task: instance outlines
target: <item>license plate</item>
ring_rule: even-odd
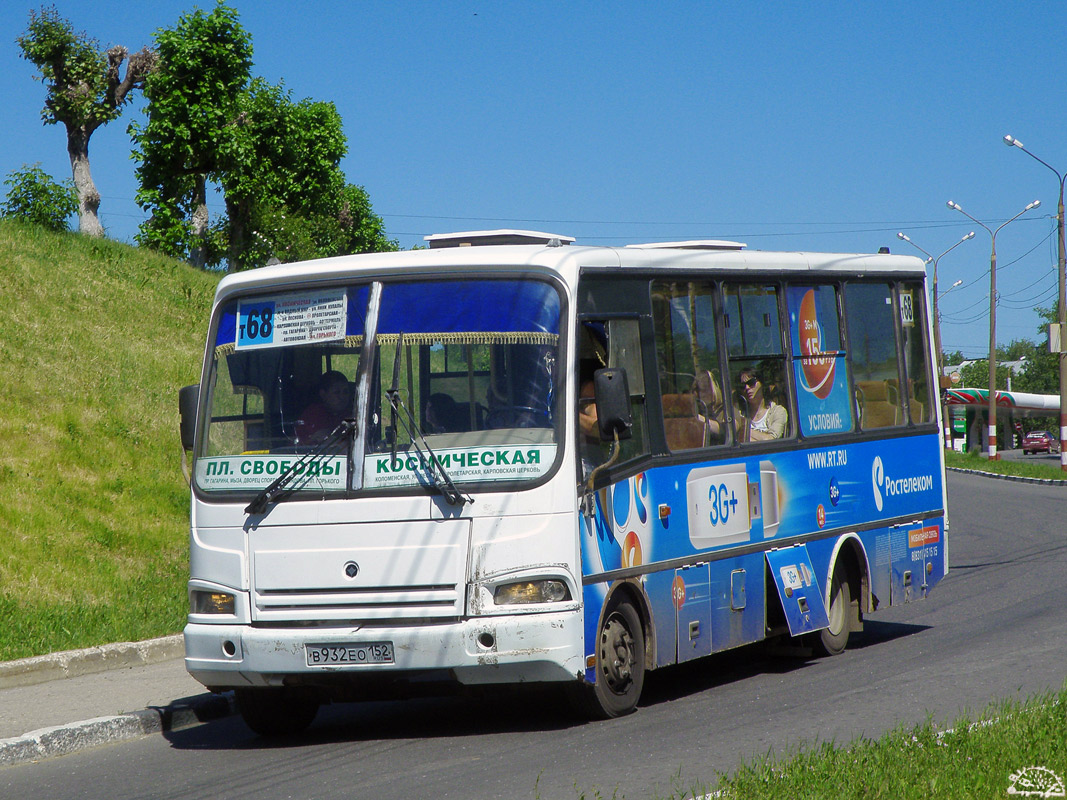
[[[345,664],[374,664],[393,663],[394,659],[392,642],[374,642],[355,644],[329,644],[305,645],[307,666],[347,665]]]

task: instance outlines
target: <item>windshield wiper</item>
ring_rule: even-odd
[[[393,364],[393,374],[391,386],[385,393],[391,407],[389,432],[388,437],[390,441],[391,455],[395,461],[398,439],[397,412],[397,405],[393,398],[399,398],[400,367],[404,332],[400,331],[398,335]]]
[[[461,506],[466,503],[473,503],[473,499],[461,493],[427,442],[414,416],[400,397],[399,389],[394,386],[386,391],[386,396],[393,410],[411,441],[411,445],[419,455],[420,461],[428,465],[434,486],[444,497],[448,505]]]
[[[262,514],[271,503],[278,502],[297,490],[296,479],[306,474],[310,466],[324,459],[332,447],[341,441],[348,442],[357,428],[354,419],[347,419],[340,422],[319,445],[316,449],[306,454],[283,470],[276,479],[259,493],[245,509],[246,514]]]

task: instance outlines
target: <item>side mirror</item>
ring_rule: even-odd
[[[200,386],[196,384],[182,387],[179,391],[180,438],[183,450],[189,451],[193,449],[195,435],[197,406]]]
[[[621,441],[632,437],[633,420],[630,409],[630,398],[626,370],[618,367],[599,369],[594,374],[594,385],[598,424],[601,439],[605,441],[613,441],[616,435]]]

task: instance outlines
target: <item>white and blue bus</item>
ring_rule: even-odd
[[[791,637],[823,654],[839,654],[868,613],[925,597],[948,570],[946,495],[924,265],[919,259],[897,255],[758,252],[722,241],[583,248],[567,237],[524,230],[433,235],[426,250],[362,255],[270,267],[225,277],[219,285],[211,317],[201,383],[181,391],[183,445],[193,453],[187,669],[210,690],[234,690],[245,722],[265,736],[308,726],[322,703],[374,698],[440,684],[555,683],[603,718],[635,710],[647,671],[775,637]]]

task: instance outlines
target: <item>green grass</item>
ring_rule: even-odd
[[[1004,459],[989,461],[984,454],[965,454],[946,450],[946,467],[973,470],[1005,475],[1052,480],[1067,480],[1067,473],[1061,470],[1058,461],[1049,460],[1037,461],[1019,461]]]
[[[1062,778],[1067,777],[1067,689],[1056,695],[1035,698],[1023,703],[994,705],[980,719],[959,719],[946,731],[929,722],[910,730],[898,729],[876,740],[860,739],[840,748],[831,743],[820,743],[785,758],[764,757],[730,775],[721,777],[718,788],[723,798],[853,798],[870,800],[911,797],[934,798],[1005,798],[1016,774],[1028,767],[1044,767]],[[1026,789],[1020,782],[1015,789]]]
[[[993,704],[981,716],[962,716],[946,726],[937,726],[932,720],[912,728],[896,728],[877,739],[859,738],[847,744],[828,741],[802,743],[788,753],[759,756],[729,773],[721,772],[708,780],[685,778],[680,770],[665,787],[635,797],[663,800],[693,800],[697,798],[720,798],[724,800],[897,800],[914,797],[935,800],[965,800],[1009,797],[1008,788],[1014,786],[1017,793],[1050,787],[1029,785],[1015,776],[1050,777],[1028,768],[1039,767],[1062,780],[1067,777],[1067,688],[1022,702]],[[584,787],[576,783],[575,796],[580,800],[623,800],[628,796],[618,787]]]
[[[188,489],[181,474],[177,424],[177,389],[198,380],[206,320],[218,276],[196,271],[185,264],[115,242],[62,234],[0,219],[0,466],[0,660],[126,640],[137,640],[180,631],[186,612]]]

